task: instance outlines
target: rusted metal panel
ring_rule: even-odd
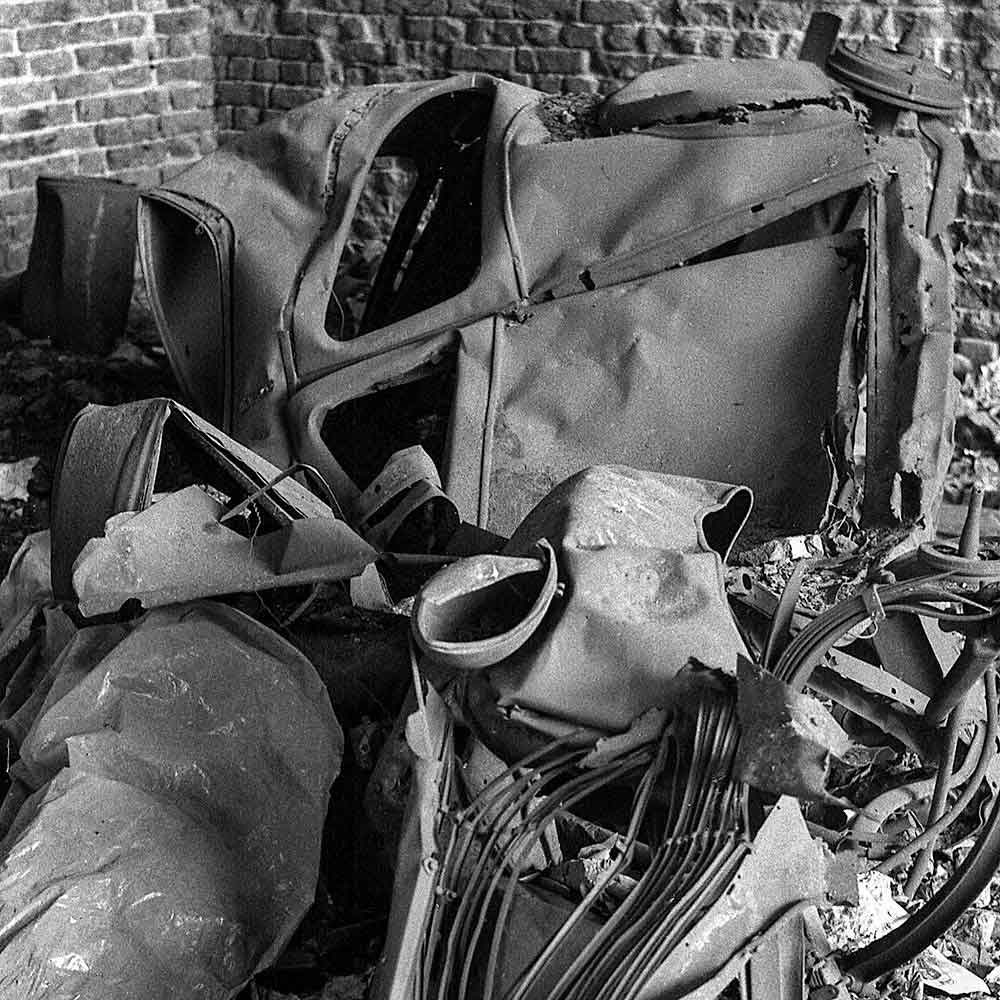
[[[709,479],[746,483],[755,490],[759,520],[792,530],[813,528],[823,515],[830,488],[830,468],[822,440],[828,417],[835,407],[838,364],[859,246],[857,236],[849,235],[780,247],[668,271],[647,280],[537,306],[526,324],[509,323],[501,332],[493,364],[500,366],[492,432],[488,527],[502,533],[511,531],[530,507],[566,476],[593,461],[615,462]],[[462,470],[471,474],[478,463],[470,457]]]

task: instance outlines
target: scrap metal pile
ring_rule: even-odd
[[[138,201],[138,248],[156,322],[189,407],[165,398],[83,410],[67,432],[55,479],[49,566],[39,538],[25,545],[3,588],[1,727],[10,746],[9,789],[0,812],[0,997],[233,997],[284,953],[306,909],[346,951],[374,933],[382,945],[368,993],[374,998],[765,998],[833,1000],[920,954],[988,885],[1000,858],[997,661],[1000,656],[1000,548],[980,538],[978,491],[960,539],[934,532],[953,431],[950,223],[963,161],[946,119],[961,106],[961,90],[925,61],[912,33],[895,50],[835,43],[836,18],[814,18],[799,62],[693,62],[645,74],[602,103],[565,103],[484,75],[354,90],[309,104],[243,137]],[[910,906],[870,941],[833,948],[820,914],[887,875]],[[370,205],[376,167],[399,180],[383,237],[358,250],[358,205]],[[947,879],[928,879],[937,848],[970,842]],[[160,491],[164,468],[182,488]]]

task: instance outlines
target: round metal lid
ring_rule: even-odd
[[[887,104],[935,116],[951,116],[963,108],[963,93],[961,85],[946,72],[923,57],[919,34],[912,30],[903,37],[895,51],[868,40],[859,43],[839,42],[827,60],[826,68],[828,73],[860,93]]]

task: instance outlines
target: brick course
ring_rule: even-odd
[[[157,184],[215,146],[214,90],[209,9],[195,0],[4,0],[0,5],[0,274],[15,273],[25,267],[34,221],[34,179],[43,174],[82,174],[107,175],[144,184]]]

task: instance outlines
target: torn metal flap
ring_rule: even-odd
[[[802,911],[804,904],[821,902],[825,892],[825,864],[821,848],[810,836],[795,801],[784,797],[777,803],[754,838],[751,854],[742,862],[728,891],[723,893],[686,936],[682,947],[676,948],[640,990],[637,1000],[714,1000],[758,950],[784,929],[784,923]]]
[[[337,512],[290,476],[274,482],[282,470],[234,440],[178,402],[161,397],[113,407],[90,405],[78,414],[65,434],[54,478],[52,526],[52,588],[58,599],[73,600],[72,576],[74,564],[88,540],[102,537],[107,519],[124,512],[142,512],[151,504],[165,431],[169,428],[199,466],[206,466],[210,483],[237,499],[260,492],[254,501],[276,527],[307,516],[334,519]]]
[[[123,513],[108,519],[104,537],[89,540],[74,565],[73,584],[84,616],[114,612],[132,598],[148,608],[203,597],[354,577],[376,559],[376,552],[344,523],[331,517],[296,520],[269,534],[243,536],[218,521],[225,508],[199,487],[192,486],[168,496],[138,514]]]
[[[842,756],[849,748],[849,739],[824,706],[813,696],[793,690],[782,680],[741,658],[738,670],[738,710],[741,727],[741,737],[735,764],[739,779],[763,791],[809,799],[824,799],[827,795],[825,786],[832,756]]]
[[[751,508],[752,494],[747,488],[659,474],[618,466],[598,466],[583,470],[553,489],[524,520],[505,549],[512,554],[527,554],[540,538],[546,538],[556,552],[565,597],[554,600],[530,640],[487,670],[468,678],[469,704],[486,731],[497,728],[480,712],[519,708],[606,732],[624,732],[647,709],[671,707],[685,681],[679,676],[691,658],[728,675],[735,674],[737,656],[746,652],[724,595],[722,554],[727,553]]]
[[[835,84],[817,65],[801,61],[781,60],[777,66],[770,60],[744,59],[738,61],[713,60],[680,64],[643,73],[605,101],[599,110],[599,124],[609,132],[624,131],[652,123],[702,118],[739,107],[749,110],[815,102],[832,102]]]
[[[396,875],[385,945],[372,983],[371,996],[376,1000],[410,1000],[414,995],[414,982],[421,968],[421,955],[425,947],[425,931],[434,905],[439,866],[436,830],[442,800],[444,775],[452,754],[450,718],[446,705],[432,686],[427,685],[424,703],[406,721],[407,741],[415,755],[413,778],[398,849]]]

